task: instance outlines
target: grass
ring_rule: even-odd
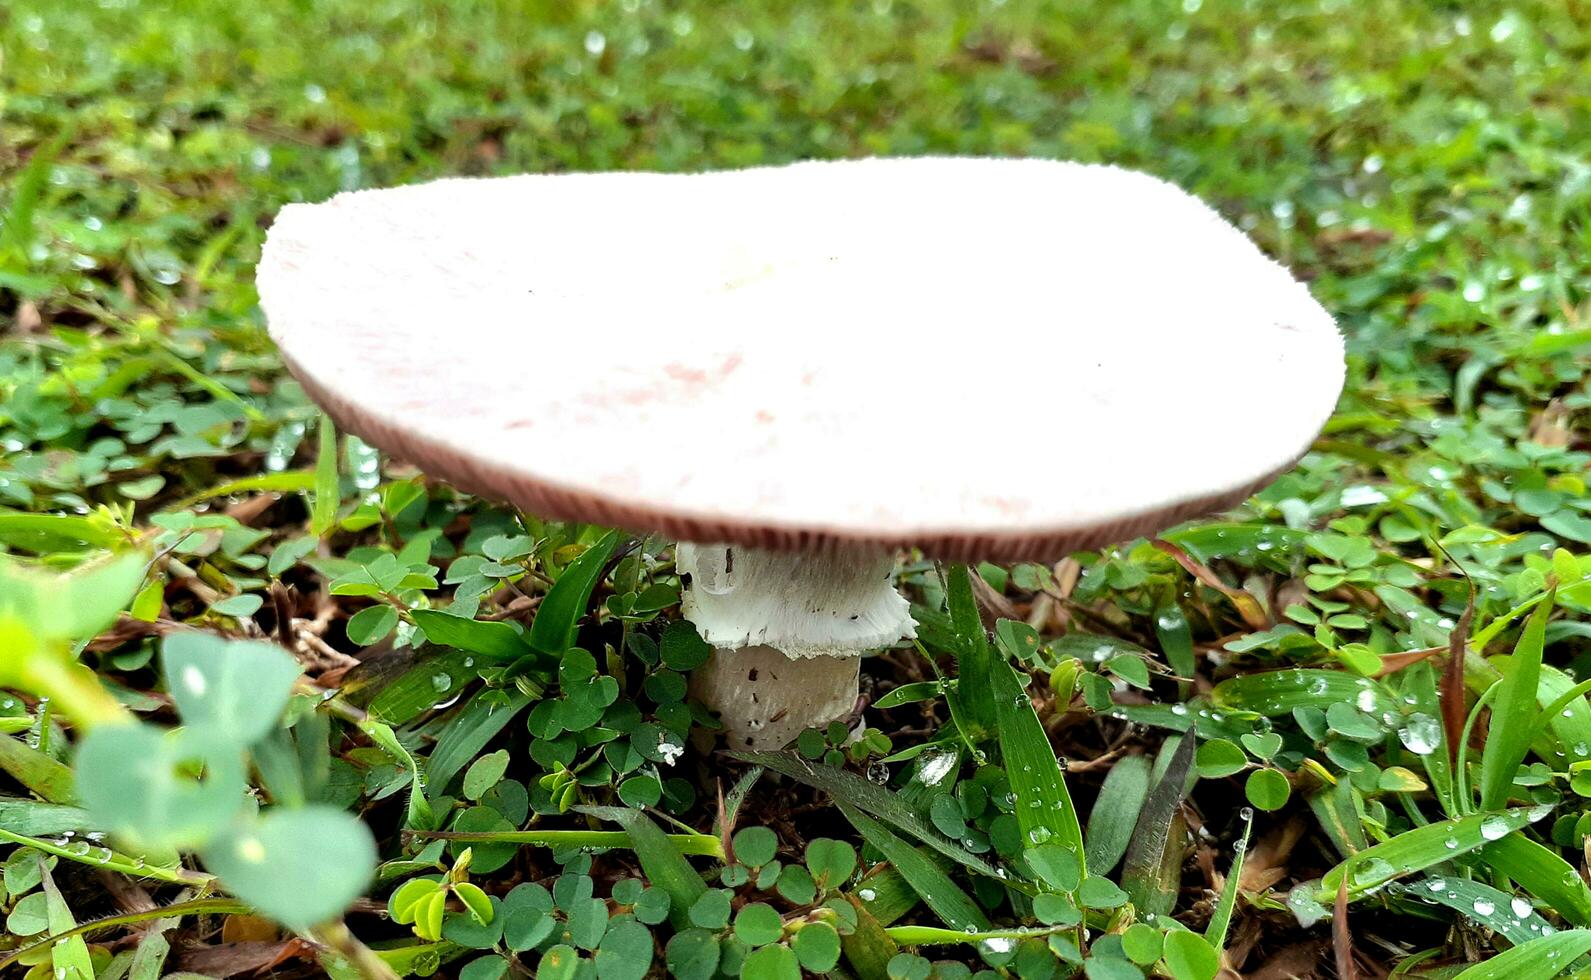
[[[1591,8],[1584,3],[1172,2],[573,3],[497,0],[244,4],[205,0],[12,1],[0,9],[0,547],[39,569],[0,572],[0,808],[6,925],[0,956],[61,977],[276,969],[281,975],[419,973],[706,980],[721,971],[759,980],[833,968],[864,980],[1002,974],[1209,977],[1220,958],[1247,977],[1302,974],[1327,958],[1362,975],[1551,976],[1591,949],[1584,841],[1591,828],[1591,678],[1591,324]],[[828,157],[933,152],[1061,157],[1145,168],[1203,195],[1311,285],[1348,334],[1350,383],[1312,454],[1236,513],[1049,566],[978,567],[1005,622],[985,637],[961,570],[905,565],[925,644],[867,660],[867,737],[811,731],[798,744],[808,763],[715,757],[682,680],[704,651],[678,616],[667,541],[629,542],[481,504],[335,435],[280,368],[257,309],[251,274],[269,218],[285,202],[447,175],[624,168],[695,169]],[[1014,664],[997,683],[1031,681],[1032,714],[1002,695],[998,725],[955,725],[938,678],[967,656]],[[64,580],[42,577],[129,545],[156,559],[138,583],[115,562]],[[977,465],[1012,465],[1051,420],[1006,419],[1014,437]],[[1171,412],[1199,411],[1201,379],[1145,394]],[[167,779],[111,792],[131,765],[170,755]],[[1208,452],[1245,438],[1245,418],[1210,418]]]

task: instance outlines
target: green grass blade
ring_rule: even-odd
[[[1591,759],[1591,704],[1585,696],[1591,689],[1591,681],[1577,683],[1574,678],[1560,670],[1544,664],[1541,669],[1537,695],[1542,711],[1538,714],[1531,747],[1539,758],[1555,767]]]
[[[357,703],[362,698],[368,698],[368,711],[390,725],[401,726],[457,695],[463,686],[479,677],[471,656],[467,651],[433,650],[418,656],[411,650],[395,652],[389,665],[383,661],[372,662],[351,673],[342,688],[343,696]],[[370,691],[380,691],[371,698]]]
[[[80,934],[70,934],[77,926],[69,906],[59,890],[42,856],[37,856],[40,868],[42,890],[46,897],[47,919],[51,936],[56,938],[51,950],[55,980],[94,980],[94,970],[86,943]]]
[[[1497,810],[1508,802],[1517,771],[1529,751],[1534,734],[1539,707],[1537,697],[1541,669],[1546,621],[1553,607],[1551,594],[1533,612],[1507,665],[1502,667],[1504,679],[1493,703],[1489,733],[1482,753],[1480,783],[1480,804],[1482,810]]]
[[[1306,537],[1304,531],[1274,524],[1260,523],[1208,521],[1186,526],[1161,534],[1160,538],[1177,546],[1200,562],[1233,555],[1250,555],[1267,552],[1281,559],[1302,550]]]
[[[17,950],[8,952],[0,962],[1,971],[33,953],[74,936],[80,936],[107,929],[165,918],[175,918],[196,914],[229,915],[233,914],[250,915],[255,913],[253,907],[229,898],[202,898],[88,921],[63,933],[49,935]]]
[[[558,849],[591,849],[632,848],[632,836],[625,831],[558,830],[528,830],[524,831],[434,832],[421,835],[430,838],[469,843],[514,843]],[[718,838],[709,834],[664,834],[680,855],[713,857],[721,861],[724,857],[723,845]],[[591,812],[606,819],[617,819],[607,816],[610,810],[621,808],[579,807],[579,812]]]
[[[0,736],[0,768],[19,783],[49,803],[68,804],[75,802],[72,772],[70,768],[16,738]]]
[[[1240,880],[1252,830],[1252,810],[1245,809],[1245,827],[1241,837],[1235,846],[1233,860],[1227,874],[1223,888],[1206,929],[1205,938],[1217,952],[1224,950],[1227,932],[1236,903]]]
[[[1333,787],[1325,787],[1311,794],[1308,802],[1321,828],[1337,848],[1339,854],[1346,858],[1370,846],[1363,827],[1355,800],[1356,792],[1349,781],[1343,780]]]
[[[156,928],[149,931],[139,940],[132,956],[127,975],[127,980],[159,980],[164,974],[164,968],[170,949],[170,943],[161,931]]]
[[[55,159],[71,138],[72,133],[70,127],[64,128],[45,144],[36,148],[28,162],[16,176],[0,227],[0,267],[28,268],[32,263],[28,253],[35,234],[34,217],[51,173]]]
[[[319,423],[317,459],[315,473],[315,486],[311,508],[311,530],[318,537],[324,537],[336,523],[336,514],[340,504],[340,494],[338,472],[337,433],[329,416],[322,415]]]
[[[946,568],[947,603],[955,636],[958,681],[955,693],[965,716],[974,730],[966,734],[975,744],[993,732],[997,721],[994,689],[989,681],[993,657],[987,634],[980,617],[971,583],[971,572],[965,564],[957,563]]]
[[[1287,715],[1299,707],[1317,707],[1323,710],[1338,702],[1354,704],[1367,713],[1379,716],[1384,712],[1397,710],[1398,706],[1374,681],[1344,671],[1312,669],[1287,669],[1236,676],[1215,685],[1211,693],[1213,703],[1223,708],[1253,712],[1268,717]]]
[[[1355,897],[1402,877],[1477,850],[1489,843],[1499,841],[1547,815],[1551,809],[1547,807],[1514,809],[1492,814],[1479,814],[1434,823],[1407,831],[1368,848],[1332,868],[1322,879],[1317,892],[1317,900],[1325,904],[1333,901],[1339,884],[1352,866],[1353,876],[1349,884],[1350,897]]]
[[[898,947],[863,903],[856,896],[847,896],[857,915],[857,926],[851,933],[842,935],[841,942],[846,961],[860,980],[891,980],[887,965],[898,952]]]
[[[1453,980],[1547,980],[1559,975],[1578,958],[1591,950],[1591,930],[1577,929],[1538,938],[1468,968],[1455,976]]]
[[[1544,906],[1554,909],[1566,920],[1577,926],[1591,927],[1591,890],[1573,867],[1555,851],[1518,833],[1487,844],[1480,852],[1480,859],[1495,871],[1511,879]]]
[[[890,928],[885,931],[898,944],[915,946],[929,945],[979,944],[991,940],[1009,940],[1016,941],[1033,938],[1041,939],[1058,932],[1074,930],[1075,926],[1053,927],[990,929],[985,931],[971,932],[927,926],[908,925]]]
[[[853,807],[840,803],[839,809],[857,829],[868,843],[882,853],[925,903],[948,925],[961,930],[986,930],[989,926],[988,921],[976,904],[959,888],[939,866],[877,821]]]
[[[214,876],[180,867],[151,864],[141,858],[113,851],[102,845],[91,846],[85,851],[78,846],[0,829],[0,841],[28,847],[59,858],[110,871],[172,883],[201,884],[212,882]]]
[[[560,656],[574,643],[579,620],[585,613],[590,596],[608,560],[620,542],[620,532],[611,530],[566,566],[543,600],[534,617],[526,640],[533,649],[547,655]]]
[[[1447,907],[1461,914],[1473,922],[1501,934],[1513,945],[1520,945],[1546,934],[1551,927],[1525,900],[1478,881],[1457,877],[1434,876],[1416,882],[1400,892],[1401,896]]]
[[[1086,864],[1093,874],[1104,875],[1113,870],[1125,854],[1149,790],[1150,774],[1150,760],[1144,754],[1119,758],[1106,775],[1089,816],[1085,838]]]
[[[1157,609],[1155,615],[1155,631],[1162,653],[1173,672],[1180,678],[1185,679],[1181,686],[1185,697],[1189,681],[1196,672],[1196,660],[1191,629],[1184,612],[1178,603],[1168,598]]]
[[[688,909],[708,890],[702,879],[686,860],[677,846],[644,812],[631,809],[611,807],[581,807],[579,811],[619,824],[624,830],[650,884],[664,890],[671,898],[670,919],[677,929],[689,927]]]
[[[107,549],[126,544],[130,536],[105,520],[71,515],[24,513],[0,509],[0,543],[40,554],[52,552],[70,553],[84,548]]]
[[[921,815],[887,790],[851,772],[810,762],[786,753],[736,752],[730,754],[733,758],[759,765],[822,791],[841,803],[865,812],[919,840],[952,860],[989,877],[1003,879],[993,865],[937,832]]]
[[[902,917],[920,902],[917,894],[900,874],[888,864],[882,863],[873,868],[862,878],[851,892],[881,926],[887,926]]]
[[[76,834],[95,829],[90,821],[87,811],[74,807],[10,797],[0,797],[0,831],[32,837],[54,836],[69,832]]]
[[[1221,738],[1233,741],[1254,731],[1254,726],[1246,714],[1235,712],[1229,715],[1221,711],[1204,711],[1210,717],[1201,717],[1199,710],[1203,703],[1197,699],[1171,704],[1117,704],[1106,711],[1104,716],[1127,721],[1147,727],[1158,728],[1177,733],[1193,732],[1202,740]]]
[[[1184,736],[1172,755],[1164,773],[1147,796],[1133,832],[1133,838],[1127,852],[1121,878],[1121,885],[1140,912],[1169,913],[1175,899],[1175,891],[1166,892],[1165,869],[1168,853],[1179,844],[1173,833],[1180,825],[1177,811],[1184,796],[1195,753],[1194,737]]]
[[[990,663],[987,676],[995,696],[994,704],[998,738],[1008,780],[1015,798],[1014,815],[1024,840],[1029,844],[1055,843],[1073,852],[1081,863],[1085,860],[1082,830],[1058,761],[1047,735],[1016,672],[1003,656]]]
[[[216,485],[185,498],[177,506],[164,508],[164,514],[188,508],[207,499],[250,493],[271,492],[279,493],[294,492],[308,492],[316,489],[318,474],[310,471],[289,471],[233,480]]]
[[[410,774],[410,786],[405,825],[408,829],[430,830],[436,826],[436,818],[425,793],[426,777],[425,771],[398,739],[391,727],[368,715],[360,725],[360,729],[390,757]]]
[[[465,651],[502,662],[511,662],[532,652],[521,634],[507,623],[469,619],[438,610],[416,609],[411,612],[412,619],[425,633],[426,639],[432,643]],[[549,667],[554,665],[548,657]]]
[[[1429,662],[1422,662],[1403,671],[1403,692],[1405,697],[1414,699],[1409,717],[1404,723],[1413,731],[1417,723],[1420,727],[1419,738],[1430,741],[1431,750],[1418,755],[1433,791],[1442,807],[1443,812],[1450,816],[1459,815],[1460,811],[1455,800],[1452,768],[1449,761],[1446,731],[1441,722],[1441,706],[1437,693],[1435,672]]]
[[[444,729],[430,755],[427,770],[429,789],[433,799],[445,790],[452,778],[474,759],[491,739],[504,729],[513,718],[529,704],[531,699],[517,690],[485,690],[476,696]]]

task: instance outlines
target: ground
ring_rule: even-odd
[[[1575,679],[1591,671],[1591,396],[1586,308],[1591,259],[1591,7],[1585,3],[1169,2],[572,3],[517,0],[230,3],[219,0],[10,0],[0,14],[0,547],[22,560],[0,570],[0,830],[7,934],[0,955],[46,975],[442,973],[765,978],[832,969],[866,980],[997,970],[1029,980],[1084,969],[1089,977],[1383,975],[1521,977],[1553,976],[1591,948],[1591,889],[1584,883],[1591,709]],[[1202,195],[1310,284],[1348,336],[1349,382],[1335,417],[1300,466],[1234,513],[1044,567],[903,565],[925,644],[868,659],[863,739],[815,733],[760,768],[713,753],[706,717],[683,701],[684,674],[704,653],[679,616],[669,543],[551,523],[472,500],[331,430],[284,372],[264,331],[251,278],[265,229],[283,203],[446,175],[640,168],[676,170],[930,151],[1105,161],[1151,171]],[[1016,466],[1061,421],[990,415],[1008,438],[956,449],[959,465]],[[1201,381],[1142,394],[1172,412],[1199,412]],[[1246,438],[1242,417],[1208,417],[1208,452]],[[53,576],[109,549],[132,557]],[[987,686],[945,688],[961,669]],[[1152,430],[1122,450],[1154,453]]]

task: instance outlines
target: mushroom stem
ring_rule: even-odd
[[[815,553],[776,552],[740,547],[680,544],[676,564],[689,583],[682,600],[682,611],[715,652],[693,675],[692,689],[699,700],[719,713],[732,747],[779,748],[808,727],[820,727],[849,713],[857,700],[860,656],[916,634],[908,603],[892,586],[894,560],[887,552],[870,550],[831,550]]]
[[[725,726],[728,745],[735,749],[781,749],[808,727],[820,727],[850,714],[858,697],[860,656],[790,658],[771,646],[761,645],[733,650],[716,648],[706,663],[692,673],[690,691],[696,699],[719,712]]]

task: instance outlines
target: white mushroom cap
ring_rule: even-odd
[[[817,163],[697,175],[601,174],[458,180],[341,195],[324,204],[287,206],[269,234],[257,280],[271,331],[301,383],[348,430],[459,485],[550,516],[663,532],[677,539],[783,549],[920,547],[939,558],[1043,558],[1134,536],[1241,500],[1300,456],[1333,408],[1344,377],[1342,342],[1330,317],[1290,275],[1200,201],[1158,179],[1113,168],[1034,160],[929,158]]]

